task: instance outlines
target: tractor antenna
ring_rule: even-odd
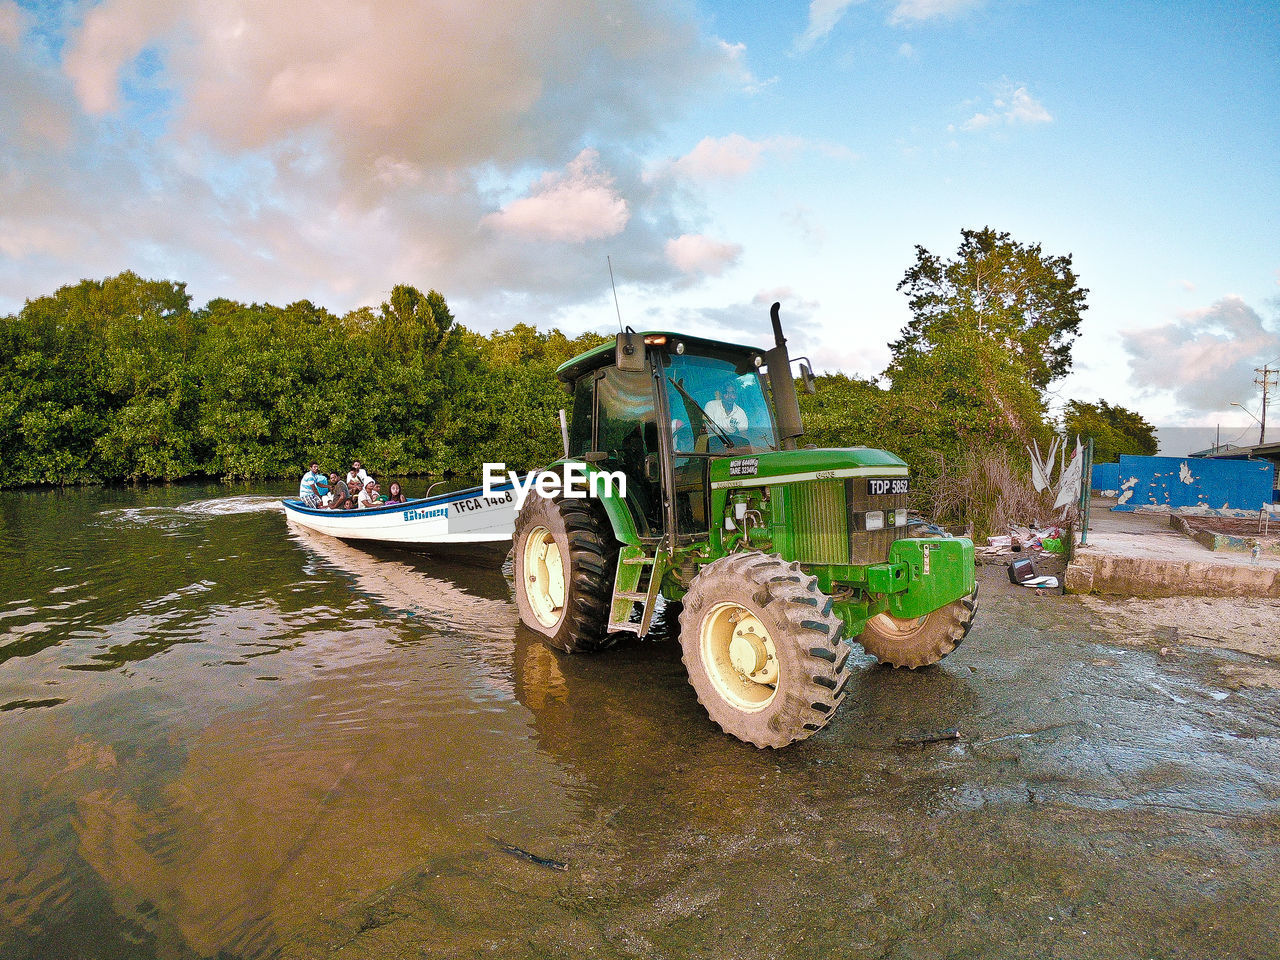
[[[616,291],[616,286],[611,265],[611,258],[607,255],[607,261],[613,294],[615,301],[615,308],[617,312],[620,332],[624,332],[620,312],[620,308]]]

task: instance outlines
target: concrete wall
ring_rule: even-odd
[[[1114,463],[1093,464],[1091,490],[1107,496],[1118,496],[1120,484],[1119,479],[1119,463]]]
[[[1274,464],[1259,461],[1137,456],[1121,455],[1118,467],[1120,500],[1114,509],[1131,511],[1140,507],[1231,509],[1257,510],[1271,503],[1275,474]]]

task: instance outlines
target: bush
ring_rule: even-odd
[[[922,512],[940,522],[950,525],[972,526],[974,536],[978,539],[1007,532],[1013,525],[1048,524],[1055,519],[1052,491],[1038,493],[1031,482],[1029,461],[1020,461],[1000,451],[969,446],[960,456],[949,461],[941,461],[936,472],[927,483],[917,486],[916,493]]]

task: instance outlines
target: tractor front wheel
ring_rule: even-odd
[[[869,618],[863,633],[857,638],[867,652],[888,665],[913,669],[934,664],[956,649],[971,628],[977,609],[977,586],[971,594],[918,618],[897,618],[886,612]]]
[[[593,652],[610,646],[614,638],[608,634],[607,627],[618,548],[607,521],[585,500],[551,500],[537,495],[528,497],[517,518],[514,533],[514,576],[517,605],[522,622],[541,637],[548,646],[568,653]]]
[[[842,622],[832,612],[832,601],[818,589],[816,579],[778,557],[754,552],[723,557],[700,570],[683,599],[680,639],[690,682],[711,719],[732,736],[760,747],[781,747],[811,735],[829,722],[845,693],[849,647],[840,641]]]

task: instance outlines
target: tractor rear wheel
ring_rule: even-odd
[[[816,579],[777,556],[753,552],[728,556],[706,566],[695,576],[682,603],[680,642],[691,685],[713,721],[727,733],[759,747],[781,747],[811,735],[828,723],[845,694],[850,648],[840,640],[842,623],[832,612],[832,601],[818,589]]]
[[[536,495],[528,497],[516,520],[514,535],[514,575],[517,606],[522,621],[551,647],[569,653],[594,652],[611,646],[615,638],[609,635],[607,628],[618,549],[608,523],[587,500],[552,500]]]
[[[914,669],[934,664],[956,649],[971,629],[977,608],[977,588],[976,584],[973,593],[919,618],[899,618],[887,613],[881,613],[869,619],[863,632],[857,639],[866,651],[882,662],[893,666]]]

